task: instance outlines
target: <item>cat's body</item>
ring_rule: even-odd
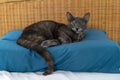
[[[90,14],[89,13],[85,14],[84,18],[77,18],[79,17],[74,18],[70,13],[67,13],[67,17],[69,22],[69,25],[67,25],[53,21],[49,20],[41,21],[28,26],[28,27],[25,28],[22,34],[17,41],[18,44],[20,45],[34,50],[45,59],[48,64],[48,70],[43,74],[46,75],[52,73],[54,69],[54,63],[51,56],[50,55],[45,49],[46,48],[52,46],[63,44],[69,43],[77,41],[80,41],[82,39],[84,30],[86,29],[86,25]],[[80,24],[83,27],[79,28]],[[85,24],[82,24],[83,23]]]

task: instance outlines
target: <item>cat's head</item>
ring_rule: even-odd
[[[87,27],[87,23],[89,19],[90,15],[89,11],[88,13],[87,13],[82,17],[75,17],[69,12],[66,13],[66,14],[68,22],[68,27],[70,27],[74,32],[78,34],[79,33],[84,32],[84,31]]]

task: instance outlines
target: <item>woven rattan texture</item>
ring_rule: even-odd
[[[18,29],[22,29],[28,25],[41,20],[45,20],[48,19],[53,20],[67,24],[66,15],[64,14],[68,11],[70,11],[73,15],[77,16],[81,16],[85,15],[83,14],[90,11],[91,15],[88,25],[91,28],[102,29],[106,31],[109,38],[116,41],[120,43],[120,0],[0,0],[0,36],[11,30]]]

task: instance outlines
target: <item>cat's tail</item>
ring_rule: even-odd
[[[18,39],[17,42],[17,44],[21,45],[21,46],[35,50],[38,54],[44,58],[48,65],[48,67],[47,71],[44,72],[43,75],[47,75],[52,73],[54,69],[54,63],[52,58],[48,51],[46,49],[39,45],[27,40],[28,41],[23,42],[25,41],[21,39]]]
[[[37,53],[43,57],[47,63],[48,64],[48,68],[47,71],[44,72],[43,75],[47,75],[52,73],[54,69],[54,64],[53,60],[51,56],[46,49],[38,45],[39,46],[36,46],[32,49],[38,52]]]

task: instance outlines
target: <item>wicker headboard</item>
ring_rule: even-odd
[[[85,12],[90,12],[91,14],[90,20],[88,24],[89,27],[92,28],[102,29],[106,31],[108,35],[111,39],[116,41],[120,43],[120,0],[0,0],[0,36],[11,30],[24,28],[25,27],[30,24],[38,21],[47,19],[54,20],[60,22],[67,23],[65,12],[70,11],[73,15],[78,16],[83,16]]]

